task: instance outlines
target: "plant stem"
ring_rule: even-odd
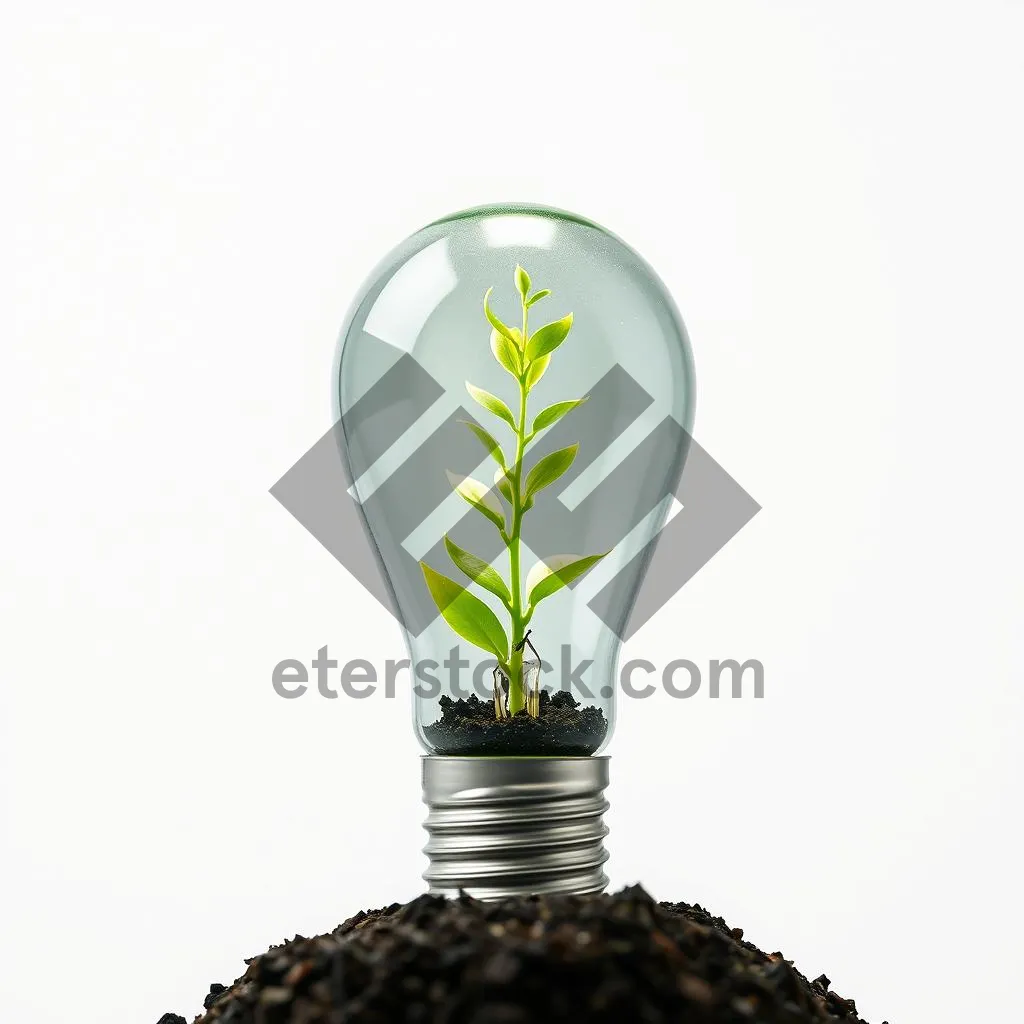
[[[521,532],[523,515],[522,484],[522,466],[525,450],[528,388],[526,382],[526,368],[519,377],[520,404],[518,426],[516,432],[516,453],[512,487],[514,497],[512,527],[509,542],[512,636],[512,650],[510,656],[509,701],[509,713],[514,715],[526,706],[525,689],[522,675],[523,649],[514,649],[522,643],[525,625],[522,605],[521,582]],[[522,325],[523,353],[528,340],[528,311],[524,295],[521,299],[523,308]]]

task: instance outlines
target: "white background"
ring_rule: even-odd
[[[1022,728],[1021,448],[1024,12],[1021,3],[440,3],[293,4],[272,14],[248,4],[177,3],[146,16],[130,3],[7,6],[0,42],[2,137],[0,632],[2,636],[2,870],[0,1004],[5,1021],[146,1024],[166,1010],[195,1014],[210,981],[231,981],[247,957],[288,935],[326,930],[358,909],[414,897],[423,865],[417,754],[406,700],[282,700],[270,689],[271,668],[284,657],[402,657],[398,628],[268,494],[268,488],[330,424],[329,375],[335,336],[353,294],[380,256],[429,219],[485,201],[530,200],[573,209],[616,230],[656,267],[680,305],[694,344],[700,388],[695,435],[763,506],[763,512],[627,646],[631,658],[759,658],[766,666],[766,698],[623,701],[613,753],[610,872],[615,886],[639,880],[658,898],[702,903],[813,976],[824,970],[875,1024],[1010,1019],[1006,1000],[1019,999]]]

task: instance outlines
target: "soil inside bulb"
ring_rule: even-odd
[[[482,701],[474,693],[467,699],[454,700],[446,695],[440,698],[441,717],[434,723],[423,728],[424,736],[439,755],[567,756],[587,756],[599,749],[609,728],[602,708],[592,705],[582,705],[569,691],[561,690],[552,693],[545,689],[540,692],[540,714],[535,719],[524,710],[509,718],[496,720],[493,701]]]

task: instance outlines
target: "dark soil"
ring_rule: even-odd
[[[854,1003],[834,993],[825,975],[810,982],[780,953],[765,954],[743,939],[743,933],[695,905],[656,903],[638,885],[614,895],[575,897],[521,897],[493,903],[425,895],[406,905],[359,913],[331,933],[314,939],[298,937],[249,961],[246,973],[227,990],[215,985],[196,1024],[542,1024],[568,1020],[580,1024],[803,1024],[834,1021],[859,1022]]]
[[[480,700],[474,693],[467,699],[452,700],[448,695],[440,697],[441,719],[423,728],[424,736],[439,755],[517,755],[586,756],[594,753],[604,741],[609,726],[601,708],[594,706],[582,706],[568,691],[560,690],[552,694],[542,689],[540,696],[540,716],[534,719],[525,710],[508,719],[496,720],[493,702]]]

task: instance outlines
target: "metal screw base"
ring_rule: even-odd
[[[608,881],[602,867],[608,856],[602,843],[608,832],[601,817],[608,806],[603,794],[608,782],[608,757],[467,757],[427,756],[422,759],[424,800],[429,808],[425,826],[429,836],[425,851],[431,861],[424,875],[431,893],[454,896],[461,890],[483,900],[523,894],[583,894],[603,891]]]

